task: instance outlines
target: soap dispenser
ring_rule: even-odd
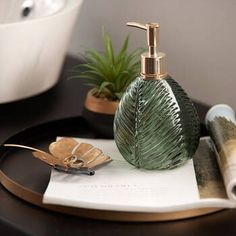
[[[164,170],[174,168],[184,164],[188,160],[192,158],[198,146],[200,135],[200,122],[196,111],[190,99],[178,83],[169,76],[166,70],[166,54],[156,51],[159,46],[159,23],[154,23],[142,24],[134,22],[130,22],[126,25],[146,30],[147,34],[148,52],[141,54],[141,72],[140,77],[136,78],[130,85],[122,97],[114,118],[114,136],[117,147],[124,158],[130,163],[138,168]]]

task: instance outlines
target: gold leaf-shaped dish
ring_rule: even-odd
[[[107,155],[102,152],[103,151],[98,148],[97,148],[90,144],[81,142],[77,142],[75,139],[71,138],[63,138],[58,141],[51,143],[49,147],[49,150],[51,154],[59,159],[63,162],[65,166],[74,168],[78,168],[83,167],[92,168],[92,169],[100,165],[111,161],[111,158]]]
[[[100,165],[110,162],[111,160],[110,156],[103,153],[101,149],[97,148],[92,145],[87,143],[79,142],[72,138],[63,138],[58,141],[54,142],[49,145],[49,151],[50,153],[34,148],[22,145],[14,144],[4,144],[4,146],[11,147],[16,147],[28,149],[33,151],[32,153],[34,157],[35,157],[55,168],[59,170],[71,173],[76,173],[79,171],[92,175],[95,173],[90,169],[93,169]]]

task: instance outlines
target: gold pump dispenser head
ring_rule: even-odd
[[[166,70],[165,55],[164,53],[158,52],[157,51],[157,47],[159,47],[159,24],[157,23],[151,23],[143,24],[135,22],[128,22],[127,25],[130,26],[135,27],[146,30],[147,32],[147,36],[148,52],[142,54],[141,57],[141,76],[145,79],[160,79],[164,78],[167,74]]]

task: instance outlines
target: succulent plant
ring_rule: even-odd
[[[131,52],[128,52],[129,40],[129,36],[126,37],[120,50],[116,54],[114,51],[112,40],[109,34],[103,30],[103,35],[104,51],[105,52],[101,53],[95,49],[90,49],[86,50],[84,56],[85,62],[76,66],[73,70],[73,75],[69,78],[78,78],[83,79],[85,84],[89,86],[93,87],[93,95],[97,97],[102,98],[113,101],[119,100],[128,86],[138,75],[140,71],[140,62],[139,58],[140,54],[143,50],[139,48]]]

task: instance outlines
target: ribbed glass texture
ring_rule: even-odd
[[[200,134],[200,128],[199,119],[195,109],[191,101],[181,87],[168,75],[165,79],[159,80],[145,80],[141,78],[137,78],[128,88],[121,100],[115,116],[114,125],[114,137],[118,148],[124,158],[130,163],[138,168],[163,170],[166,169],[172,169],[183,164],[192,157],[196,150],[199,142]]]

